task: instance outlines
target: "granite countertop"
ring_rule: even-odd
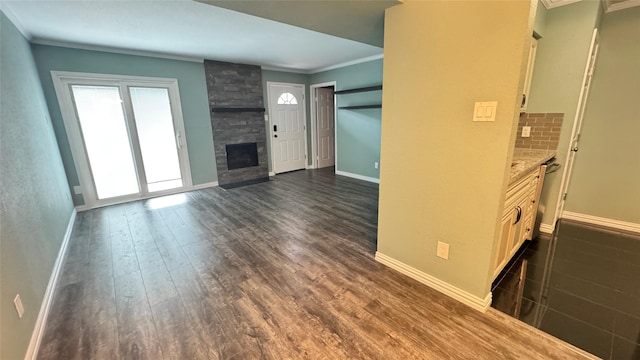
[[[555,157],[556,155],[556,150],[540,150],[516,148],[513,154],[512,164],[509,184],[513,183],[521,178],[543,163]]]

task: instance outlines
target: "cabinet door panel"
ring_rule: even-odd
[[[515,210],[506,213],[503,217],[501,224],[501,228],[500,232],[499,241],[497,248],[495,260],[494,273],[494,277],[497,276],[507,263],[509,259],[509,253],[511,241],[514,235],[513,230],[514,232]]]

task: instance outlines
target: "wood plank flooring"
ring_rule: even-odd
[[[333,175],[332,169],[279,174],[269,182],[228,190],[215,188],[103,208],[79,213],[39,353],[39,359],[464,359],[579,359],[578,353],[534,329],[492,310],[484,315],[376,262],[373,257],[376,247],[378,185]]]

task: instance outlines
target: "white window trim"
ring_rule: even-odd
[[[105,85],[118,87],[121,91],[130,86],[137,86],[160,87],[169,89],[169,97],[175,130],[180,135],[183,148],[187,146],[187,142],[181,105],[178,82],[176,78],[164,78],[103,74],[51,71],[52,80],[60,108],[73,159],[85,204],[84,208],[92,208],[145,198],[174,193],[187,190],[193,188],[188,149],[178,152],[183,183],[181,188],[165,190],[149,194],[141,193],[119,197],[100,200],[97,196],[83,142],[81,131],[77,122],[70,91],[68,89],[71,84]],[[131,105],[126,95],[124,106],[131,110]],[[134,153],[137,163],[142,160]],[[138,173],[136,168],[137,177],[143,182],[143,180]]]

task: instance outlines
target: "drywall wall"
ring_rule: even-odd
[[[544,37],[545,32],[546,28],[546,22],[547,10],[543,4],[539,0],[536,9],[536,13],[534,25],[533,29],[535,33],[539,36]]]
[[[374,164],[380,160],[381,109],[344,110],[338,109],[336,120],[336,143],[337,147],[336,160],[336,171],[357,175],[372,179],[379,179],[380,170],[375,168]],[[310,85],[336,81],[336,91],[383,84],[383,59],[376,60],[311,74],[309,80]],[[382,91],[372,91],[374,92],[357,93],[337,96],[336,107],[353,105],[380,104],[382,100]],[[380,167],[385,166],[381,162]]]
[[[564,167],[576,111],[593,30],[597,25],[601,10],[600,1],[583,1],[551,9],[546,11],[546,24],[543,38],[539,40],[527,112],[536,113],[565,113],[564,119],[561,131],[557,157],[556,161]],[[561,185],[563,170],[547,175],[540,201],[540,205],[544,212],[542,219],[543,224],[554,225],[556,208]]]
[[[306,74],[267,70],[262,69],[262,79],[264,96],[264,102],[267,116],[269,113],[269,104],[267,82],[273,82],[299,84],[304,84],[305,86],[306,125],[308,130],[310,128],[309,91],[308,81],[309,75]],[[272,171],[271,143],[271,139],[269,125],[270,127],[268,120],[265,124],[267,137],[267,147],[268,153],[269,171]],[[307,147],[308,154],[311,154],[311,136],[310,131],[307,131]],[[308,159],[308,164],[311,164],[311,158]]]
[[[53,123],[69,182],[71,186],[79,185],[77,173],[72,157],[59,106],[52,82],[51,71],[62,71],[155,77],[176,78],[178,81],[193,183],[194,185],[217,181],[217,176],[214,155],[212,131],[209,112],[203,63],[146,57],[34,44],[32,49]],[[73,201],[78,205],[83,204],[82,198],[76,196]]]
[[[637,137],[640,131],[640,6],[605,14],[600,27],[600,46],[596,69],[584,118],[579,151],[576,156],[573,174],[568,194],[565,210],[610,219],[640,224],[640,149]]]
[[[4,14],[0,13],[0,192],[0,314],[1,359],[20,359],[24,358],[53,268],[61,246],[73,209],[67,181],[36,68],[28,42]],[[19,319],[12,301],[16,294],[20,294],[25,310],[24,317]]]
[[[466,1],[410,1],[386,10],[383,108],[378,240],[378,252],[388,256],[481,299],[489,295],[495,247],[518,121],[518,102],[523,84],[526,61],[525,53],[532,31],[536,4],[525,1],[486,2]],[[495,122],[472,122],[475,101],[498,101]],[[435,256],[438,240],[451,244],[448,261]]]

